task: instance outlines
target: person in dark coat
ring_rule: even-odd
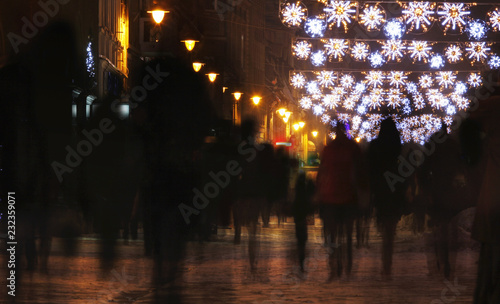
[[[307,223],[307,217],[312,211],[311,200],[315,190],[314,182],[306,176],[305,172],[301,171],[298,177],[295,188],[295,197],[292,208],[292,212],[294,217],[295,227],[295,232],[297,240],[297,246],[300,270],[304,272],[304,262],[306,254],[306,243],[308,238]]]

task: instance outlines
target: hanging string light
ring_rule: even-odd
[[[434,20],[435,7],[435,3],[425,2],[409,2],[403,5],[403,10],[402,12],[407,25],[410,25],[408,32],[415,31],[427,32],[431,25]]]
[[[366,5],[359,17],[359,23],[365,27],[367,31],[379,31],[382,27],[385,22],[385,11],[378,5],[374,5],[366,4]]]
[[[280,12],[282,23],[289,27],[299,27],[306,20],[308,12],[306,7],[299,1],[293,3],[286,3],[282,8]]]
[[[324,9],[326,15],[326,19],[330,27],[336,26],[338,29],[342,24],[346,33],[347,32],[348,26],[355,17],[356,11],[355,7],[357,6],[357,2],[345,1],[330,1]]]

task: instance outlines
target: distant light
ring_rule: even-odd
[[[298,123],[300,128],[303,128],[305,126],[305,122],[301,121]]]
[[[297,131],[298,131],[298,130],[300,127],[298,123],[297,123],[293,125],[294,130]]]
[[[200,62],[194,62],[192,63],[193,67],[193,68],[195,72],[199,72],[201,69],[205,64]]]
[[[262,98],[258,96],[254,96],[251,98],[254,104],[257,105],[258,105],[261,99]]]
[[[159,9],[158,9],[151,11],[147,11],[147,13],[151,13],[154,20],[157,24],[160,24],[164,18],[165,14],[169,13],[170,12],[165,10]]]
[[[318,133],[318,131],[312,131],[312,133],[313,137],[317,137]]]
[[[240,100],[241,96],[243,93],[239,92],[234,92],[232,93],[236,101]]]
[[[278,111],[278,113],[281,115],[279,116],[284,116],[286,111],[286,109],[284,108],[280,108]]]
[[[185,46],[188,51],[192,51],[194,49],[196,42],[200,42],[199,41],[190,39],[186,40],[182,40],[181,42],[184,42]]]
[[[205,75],[209,76],[208,77],[210,81],[211,82],[213,83],[216,79],[219,74],[215,73],[209,73]]]

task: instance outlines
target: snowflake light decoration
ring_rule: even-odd
[[[421,94],[417,94],[419,95],[414,96],[414,105],[417,110],[422,110],[426,105],[425,100]]]
[[[321,122],[325,124],[328,124],[330,122],[331,118],[331,116],[327,114],[323,114],[321,117]]]
[[[487,26],[485,22],[479,19],[475,19],[477,20],[472,20],[467,23],[467,26],[465,30],[470,38],[470,39],[479,40],[486,38],[488,30]]]
[[[309,36],[314,38],[319,37],[323,37],[327,27],[327,24],[325,20],[321,18],[315,17],[313,18],[308,18],[306,21],[304,26],[304,30]]]
[[[318,84],[318,82],[314,81],[310,81],[306,86],[307,93],[311,95],[317,95],[321,94],[321,90]]]
[[[463,3],[446,3],[446,2],[439,5],[437,13],[440,16],[439,19],[441,21],[441,25],[444,26],[444,35],[451,28],[452,31],[456,31],[458,29],[461,33],[466,24],[466,21],[470,12],[467,5]]]
[[[337,76],[331,71],[320,71],[317,76],[317,79],[320,85],[327,88],[327,87],[331,87],[335,85],[335,80],[336,82]]]
[[[402,95],[400,91],[396,89],[391,89],[387,94],[386,103],[387,107],[394,109],[400,107],[402,99],[401,100],[401,95]]]
[[[384,103],[384,90],[380,88],[379,88],[372,90],[372,91],[369,95],[369,100],[368,107],[371,109],[375,109],[375,108],[379,109]]]
[[[435,3],[425,2],[418,2],[414,1],[403,5],[403,10],[402,12],[407,24],[410,25],[410,32],[414,30],[425,32],[428,30],[434,20]]]
[[[395,19],[388,20],[384,26],[384,32],[387,37],[391,39],[401,39],[405,32],[405,26],[403,22],[398,19],[393,18]]]
[[[363,94],[366,90],[366,85],[362,82],[358,82],[354,87],[354,94]]]
[[[394,40],[390,39],[392,40],[387,40],[383,43],[382,48],[382,54],[385,55],[388,60],[398,61],[399,62],[404,56],[404,50],[406,49],[405,44],[406,43],[401,40]]]
[[[489,12],[488,12],[489,24],[494,31],[500,31],[500,13],[499,8],[495,8],[495,9]]]
[[[487,57],[490,50],[486,42],[469,42],[471,43],[467,43],[467,47],[464,49],[467,51],[468,57],[471,61],[472,64],[477,61],[480,62],[485,61]]]
[[[340,84],[345,88],[350,88],[354,85],[355,81],[355,79],[352,75],[348,74],[347,74],[340,76]]]
[[[410,53],[410,58],[413,59],[413,62],[420,61],[424,61],[422,62],[426,63],[430,55],[430,52],[432,48],[428,43],[427,41],[414,41],[413,40],[408,48],[408,50]]]
[[[432,76],[431,76],[427,74],[424,74],[419,77],[419,83],[422,89],[423,87],[424,89],[432,87],[432,86],[434,82]]]
[[[367,44],[363,42],[356,42],[352,48],[351,51],[351,55],[355,60],[359,61],[363,61],[369,56],[370,52],[368,44]]]
[[[457,62],[462,60],[463,59],[462,57],[463,53],[459,45],[455,44],[450,44],[445,50],[445,55],[449,63],[457,63]]]
[[[371,53],[368,59],[370,63],[373,68],[378,68],[385,64],[385,60],[383,56],[379,51],[374,51],[376,52]]]
[[[306,79],[304,75],[300,73],[295,73],[297,74],[292,75],[291,80],[290,80],[293,87],[297,89],[303,88],[304,87],[306,83]]]
[[[404,72],[400,71],[391,71],[386,77],[389,82],[390,85],[395,87],[398,88],[400,87],[398,86],[404,86],[405,83],[408,77],[406,76]]]
[[[341,99],[340,101],[340,96],[333,94],[328,94],[324,96],[323,101],[323,105],[328,108],[330,109],[334,109],[339,106]]]
[[[337,28],[343,25],[345,31],[347,32],[348,24],[350,24],[352,19],[355,19],[356,9],[356,3],[349,1],[332,1],[323,9],[326,14],[327,21],[331,28],[335,24]]]
[[[437,72],[436,80],[437,80],[439,85],[442,87],[447,88],[453,86],[453,83],[454,85],[456,79],[456,75],[451,71],[439,71],[441,72]]]
[[[313,103],[312,102],[311,98],[307,97],[302,97],[299,102],[300,106],[304,109],[309,109],[311,108]]]
[[[432,55],[429,61],[430,63],[430,67],[434,69],[440,69],[444,67],[445,63],[445,61],[443,57],[439,54],[436,54]]]
[[[314,105],[313,108],[313,114],[317,116],[319,116],[323,114],[325,110],[321,105]]]
[[[370,86],[374,88],[376,88],[383,85],[385,78],[384,73],[381,71],[369,71],[366,76],[365,79],[366,82],[368,86]]]
[[[281,20],[283,24],[289,27],[299,27],[306,20],[307,16],[307,9],[299,0],[295,3],[288,3],[280,10]]]
[[[356,98],[358,98],[354,96],[350,96],[344,99],[343,107],[347,110],[352,111],[356,104]]]
[[[496,55],[492,55],[489,60],[488,63],[491,69],[499,69],[500,67],[500,56]]]
[[[324,65],[326,61],[326,57],[323,51],[321,50],[319,50],[311,54],[311,63],[315,66],[322,66]]]
[[[307,60],[311,53],[312,46],[311,43],[306,40],[298,40],[292,47],[292,53],[297,59],[302,60]]]
[[[467,81],[471,87],[477,88],[478,87],[481,85],[482,85],[482,77],[477,73],[472,73],[468,76],[468,80]]]
[[[409,81],[404,83],[406,83],[406,89],[408,93],[412,94],[416,94],[418,91],[418,86],[413,82]]]
[[[378,5],[369,5],[367,4],[363,10],[359,17],[359,23],[365,26],[367,31],[379,31],[385,22],[385,11]]]
[[[324,45],[326,52],[330,59],[330,61],[333,57],[335,60],[342,61],[342,58],[346,55],[346,51],[347,51],[349,47],[349,43],[347,40],[341,39],[327,39]]]
[[[466,93],[468,89],[466,84],[460,81],[456,83],[454,89],[454,94],[458,95],[462,95]]]

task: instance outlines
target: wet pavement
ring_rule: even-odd
[[[109,271],[102,273],[99,268],[97,239],[89,237],[79,239],[76,257],[62,256],[63,249],[61,239],[54,239],[47,273],[37,270],[32,273],[25,272],[17,281],[16,303],[155,303],[155,299],[161,298],[162,303],[366,303],[472,303],[478,251],[473,249],[462,249],[458,252],[456,266],[449,281],[439,274],[429,274],[428,261],[433,249],[425,247],[427,234],[414,235],[408,230],[399,229],[395,246],[392,278],[388,280],[380,275],[381,266],[380,251],[381,240],[373,226],[371,230],[370,248],[355,249],[352,275],[328,281],[329,273],[327,266],[328,256],[323,243],[320,221],[309,227],[309,239],[307,245],[306,273],[301,274],[296,262],[294,223],[289,219],[279,228],[274,220],[268,228],[260,228],[260,248],[257,271],[250,271],[246,241],[247,237],[243,228],[242,242],[238,245],[233,244],[233,229],[219,229],[216,239],[202,244],[196,241],[188,242],[186,256],[181,266],[182,272],[177,284],[165,285],[158,289],[152,287],[153,260],[143,255],[143,241],[130,241],[127,245],[120,241],[118,248],[119,257]],[[3,253],[0,257],[0,270],[6,274],[7,256]],[[0,303],[7,303],[12,299],[4,288]],[[164,296],[172,293],[176,295],[166,302]],[[2,244],[2,253],[6,252]]]

